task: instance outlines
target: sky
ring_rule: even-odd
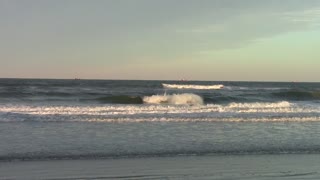
[[[297,81],[320,82],[320,0],[159,0],[27,0],[0,0],[0,78],[42,78],[71,79],[76,78],[97,79],[180,80],[178,79],[220,81]]]

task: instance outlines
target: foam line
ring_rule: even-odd
[[[221,89],[225,86],[221,84],[217,85],[196,85],[180,84],[166,84],[164,83],[162,84],[164,88],[181,89],[205,89],[203,90],[210,89]]]
[[[318,121],[320,117],[320,107],[303,104],[296,104],[285,101],[270,103],[232,103],[225,105],[209,104],[205,105],[201,105],[171,104],[158,104],[163,97],[168,98],[172,101],[178,103],[186,103],[189,99],[185,97],[190,95],[183,95],[179,94],[177,98],[173,95],[153,96],[148,97],[151,102],[157,102],[153,104],[129,105],[98,105],[94,106],[64,105],[9,105],[0,105],[0,122],[27,121],[83,121],[124,122],[128,121],[132,122],[139,121],[229,121],[233,122],[240,121],[312,121]],[[197,96],[196,100],[201,101]]]

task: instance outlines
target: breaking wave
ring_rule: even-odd
[[[221,84],[215,85],[200,85],[178,84],[164,84],[164,83],[161,85],[165,88],[180,89],[202,89],[206,90],[211,89],[221,89],[225,86]]]
[[[185,93],[184,94],[180,94],[166,95],[167,94],[161,95],[157,95],[147,96],[143,97],[143,102],[151,104],[177,104],[182,105],[180,104],[198,105],[202,105],[203,103],[203,99],[199,96],[195,94]]]
[[[4,105],[0,106],[0,122],[34,121],[47,122],[123,122],[184,122],[204,121],[205,122],[255,122],[300,121],[320,121],[320,107],[316,104],[302,104],[290,103],[286,101],[271,103],[232,103],[225,105],[212,104],[191,106],[168,104],[155,104],[162,102],[161,98],[169,98],[162,96],[151,96],[143,98],[149,100],[149,103],[156,102],[152,104],[138,105],[120,105],[122,104],[89,106],[51,105],[44,106],[42,105]],[[186,100],[189,95],[179,95],[176,101],[174,95],[169,95],[175,103],[186,103]],[[197,95],[195,99],[201,102]],[[178,100],[182,97],[183,100]]]
[[[121,104],[141,104],[145,103],[146,104],[163,104],[184,105],[201,105],[204,103],[202,98],[195,94],[185,93],[183,94],[178,94],[166,95],[168,94],[158,95],[146,96],[142,97],[138,96],[123,95],[111,96],[107,96],[94,99],[102,103]]]

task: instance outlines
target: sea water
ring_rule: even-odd
[[[74,160],[93,159],[154,157],[158,158],[188,156],[210,156],[288,154],[320,154],[320,83],[278,82],[221,82],[199,81],[135,81],[113,80],[56,80],[34,79],[0,79],[0,161],[41,160],[73,159]]]

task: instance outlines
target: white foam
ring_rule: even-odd
[[[279,108],[288,108],[292,106],[292,103],[290,103],[286,101],[280,101],[282,102],[270,103],[233,103],[229,104],[229,107],[232,108],[236,108],[253,109],[262,109]]]
[[[180,89],[202,89],[206,90],[211,89],[221,89],[225,86],[221,84],[215,85],[196,85],[180,84],[166,84],[162,83],[163,87],[167,88]]]
[[[235,86],[225,86],[222,88],[229,90],[272,90],[270,91],[275,90],[287,90],[291,88],[281,87],[251,87]]]
[[[130,118],[110,119],[107,118],[103,119],[95,118],[97,119],[89,119],[84,121],[89,122],[103,122],[124,123],[131,123],[152,122],[239,122],[237,123],[246,122],[253,122],[257,123],[262,122],[318,122],[320,121],[320,117],[315,116],[313,117],[285,117],[265,118],[254,118],[250,119],[246,118],[198,118],[156,118],[158,117],[152,118],[140,118],[134,119]]]
[[[26,120],[45,121],[93,121],[116,122],[168,121],[226,121],[230,122],[245,121],[320,121],[320,105],[314,105],[312,106],[300,103],[298,104],[285,101],[272,103],[233,103],[225,105],[212,104],[191,106],[185,105],[163,104],[155,104],[160,102],[154,99],[168,98],[175,103],[185,103],[188,96],[193,97],[192,99],[198,99],[190,94],[181,94],[179,95],[173,95],[153,96],[147,97],[150,101],[157,102],[153,104],[129,105],[98,105],[94,106],[78,105],[28,105],[0,105],[0,122],[9,121],[22,121]]]
[[[159,95],[147,96],[143,97],[143,101],[144,103],[159,104],[164,104],[162,103],[171,104],[179,104],[179,105],[183,104],[198,105],[202,105],[203,103],[203,99],[199,96],[195,94],[187,93],[183,93],[185,94],[177,94],[169,95],[163,94],[165,95]]]

